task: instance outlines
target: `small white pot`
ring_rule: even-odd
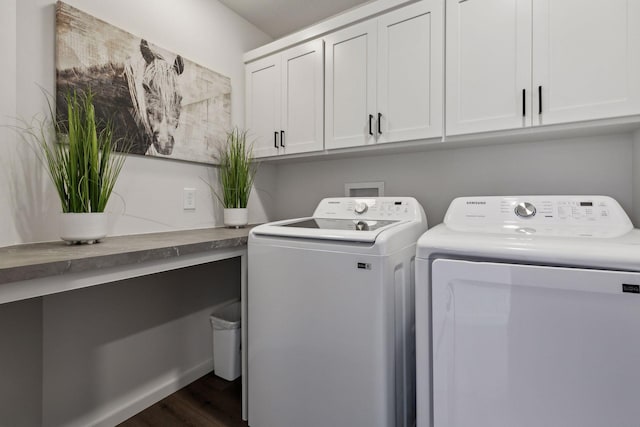
[[[248,208],[224,208],[224,215],[223,219],[225,226],[229,227],[240,228],[245,227],[248,223]]]
[[[73,243],[95,243],[107,236],[108,224],[108,215],[105,213],[62,213],[59,220],[60,228],[60,239]]]

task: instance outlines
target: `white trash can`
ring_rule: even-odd
[[[241,375],[241,329],[240,325],[241,315],[241,302],[236,300],[221,306],[212,313],[210,319],[213,330],[213,345],[214,367],[215,375],[229,381],[233,381]]]

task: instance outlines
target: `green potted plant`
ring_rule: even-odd
[[[104,210],[126,159],[126,155],[115,155],[116,143],[113,139],[112,123],[96,123],[92,92],[73,92],[64,94],[67,111],[66,118],[62,113],[56,116],[49,98],[49,117],[37,122],[37,126],[25,122],[19,129],[24,139],[36,146],[38,156],[43,163],[54,185],[61,203],[62,212],[60,226],[60,236],[63,240],[75,243],[94,243],[105,237],[107,233],[108,218]]]
[[[248,224],[248,216],[247,205],[257,168],[257,164],[253,156],[252,145],[247,144],[247,132],[235,128],[227,134],[226,144],[219,151],[218,156],[219,168],[218,172],[221,189],[220,193],[216,195],[224,207],[224,224],[229,227],[243,227]]]

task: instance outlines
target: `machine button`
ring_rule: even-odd
[[[355,213],[360,214],[362,214],[366,212],[368,208],[368,206],[366,203],[362,202],[357,202],[355,205],[354,209]]]
[[[520,217],[525,218],[529,218],[535,216],[536,212],[536,209],[534,205],[528,202],[521,202],[516,205],[516,206],[514,210],[515,214]]]

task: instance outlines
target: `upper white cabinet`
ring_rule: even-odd
[[[446,120],[445,133],[448,135],[527,126],[525,114],[530,116],[531,107],[526,105],[530,101],[531,76],[531,0],[447,0],[446,51]]]
[[[323,149],[323,40],[315,40],[250,63],[246,67],[246,123],[251,135],[254,139],[254,156],[261,157],[314,151]]]
[[[640,115],[640,0],[425,0],[409,3],[405,0],[375,1],[247,54],[246,91],[247,127],[256,138],[255,155],[259,157],[434,138],[448,136],[524,128],[536,126]],[[314,35],[323,38],[287,49],[291,44]],[[269,50],[280,52],[267,57]]]
[[[325,100],[326,104],[325,127],[325,148],[336,148],[363,145],[375,142],[373,115],[376,111],[376,22],[372,20],[348,28],[325,37],[326,56],[325,63]]]
[[[633,0],[447,0],[446,99],[446,134],[451,135],[620,116],[640,113],[640,1]]]
[[[325,37],[325,147],[330,149],[442,136],[442,92],[443,18],[442,3],[436,0],[419,2],[331,34]]]
[[[640,113],[640,0],[534,0],[533,5],[533,21],[534,25],[533,40],[534,124],[549,124],[630,115]]]
[[[258,157],[277,155],[279,143],[277,138],[280,130],[280,110],[281,96],[280,92],[281,78],[281,66],[280,55],[274,55],[251,63],[246,66],[246,126],[250,133],[250,137],[254,138],[253,154]]]
[[[402,141],[442,136],[443,114],[443,69],[444,29],[443,1],[439,0],[421,2],[382,16],[378,20],[378,73],[377,77],[378,143]]]

